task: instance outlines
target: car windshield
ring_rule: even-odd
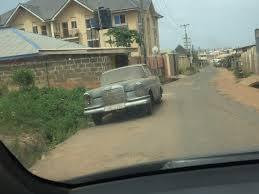
[[[142,66],[131,66],[133,67],[128,66],[130,67],[119,68],[121,69],[114,70],[104,73],[101,77],[101,85],[106,85],[114,83],[117,83],[123,81],[132,80],[137,79],[144,78],[145,74]]]
[[[143,170],[143,164],[147,164],[178,160],[193,159],[205,157],[253,152],[259,152],[259,0],[251,0],[104,0],[0,0],[0,139],[28,171],[38,176],[49,180],[60,181],[89,176],[126,168],[123,172],[134,173],[134,166]]]

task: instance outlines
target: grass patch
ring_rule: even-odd
[[[44,152],[54,147],[76,133],[79,129],[88,127],[89,121],[83,113],[84,105],[84,101],[83,94],[85,93],[85,89],[77,89],[71,90],[48,88],[39,89],[34,87],[30,89],[10,92],[4,95],[0,96],[0,135],[2,135],[2,139],[7,142],[8,146],[22,163],[27,167],[30,167],[42,154]],[[10,138],[9,142],[7,137],[16,137],[14,138]]]

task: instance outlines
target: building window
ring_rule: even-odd
[[[33,32],[33,33],[38,34],[38,26],[33,26],[33,30],[32,28]]]
[[[77,29],[77,22],[76,21],[72,21],[71,24],[72,29]]]
[[[86,19],[85,21],[86,25],[87,30],[88,29],[92,28],[91,23],[91,19]]]
[[[126,23],[126,17],[123,13],[122,15],[115,15],[114,17],[114,21],[115,25],[125,25]]]
[[[41,26],[41,33],[42,35],[46,35],[47,37],[47,30],[46,26]]]
[[[99,31],[94,29],[90,29],[88,30],[87,31],[87,36],[88,46],[91,47],[100,47],[99,35]]]
[[[67,22],[63,22],[62,25],[63,34],[63,38],[65,38],[69,37],[68,23]]]
[[[85,20],[85,24],[87,29],[98,28],[99,26],[99,25],[98,21],[93,18],[89,18]]]
[[[86,29],[87,35],[87,42],[89,47],[100,47],[99,32],[98,30],[94,29],[97,25],[94,19],[92,18],[87,18],[85,21],[86,27],[87,31]]]

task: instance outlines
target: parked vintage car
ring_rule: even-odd
[[[108,71],[102,74],[101,79],[101,87],[93,90],[91,90],[84,94],[85,99],[86,103],[86,107],[84,113],[86,115],[92,115],[93,120],[97,125],[102,123],[103,117],[107,114],[115,111],[119,111],[125,109],[130,109],[134,107],[139,107],[143,109],[148,115],[152,115],[152,105],[155,103],[160,103],[162,99],[163,90],[160,81],[160,79],[152,74],[147,65],[138,64],[124,67]]]

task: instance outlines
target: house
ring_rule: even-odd
[[[99,86],[100,75],[105,71],[121,66],[116,59],[118,55],[128,57],[130,49],[126,48],[90,48],[79,44],[73,43],[50,37],[20,30],[13,28],[2,28],[0,31],[0,82],[12,87],[11,78],[14,71],[21,68],[30,69],[34,72],[36,80],[36,85],[39,87],[45,87],[49,86],[54,87],[61,87],[70,88],[79,87],[94,88]]]
[[[140,17],[140,0],[107,0],[103,1],[91,0],[31,0],[27,2],[18,4],[17,7],[5,13],[0,16],[0,26],[5,27],[12,27],[29,32],[59,38],[63,40],[74,42],[90,47],[112,47],[106,42],[109,38],[105,36],[106,30],[100,30],[100,31],[93,29],[90,22],[94,15],[94,11],[99,7],[111,8],[112,14],[112,19],[113,27],[127,27],[130,29],[140,31],[141,22]],[[160,47],[159,40],[158,19],[162,17],[155,10],[152,0],[144,0],[144,17],[145,25],[144,30],[145,34],[144,38],[146,47],[147,56],[152,55],[152,49],[155,47]],[[133,51],[132,56],[140,56],[141,50],[136,43],[132,45]]]
[[[180,72],[184,71],[189,67],[191,66],[190,56],[189,52],[183,47],[184,46],[178,45],[175,50],[176,56],[177,54],[178,67]]]

